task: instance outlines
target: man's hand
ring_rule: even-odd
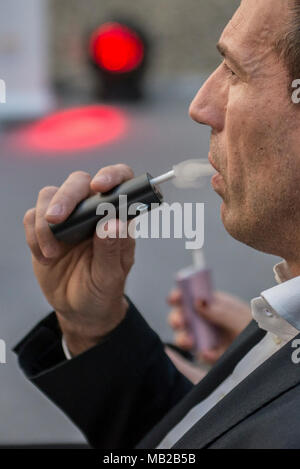
[[[135,241],[130,237],[99,239],[95,233],[94,237],[75,246],[69,246],[56,240],[47,223],[58,223],[66,220],[78,203],[84,199],[98,192],[105,192],[125,181],[134,177],[133,172],[127,165],[119,164],[101,169],[92,180],[87,172],[73,172],[60,187],[45,187],[40,191],[35,208],[30,209],[24,216],[24,224],[27,242],[31,250],[34,271],[43,293],[56,312],[58,320],[71,354],[76,355],[95,345],[118,325],[125,317],[128,305],[123,295],[127,276],[134,262]],[[118,220],[109,220],[108,225],[108,235],[117,227],[117,231],[125,228]]]
[[[211,304],[207,304],[201,300],[196,303],[195,308],[200,317],[219,327],[221,332],[221,341],[219,346],[215,349],[203,351],[197,358],[202,361],[205,361],[212,364],[216,362],[234,340],[248,324],[251,319],[251,311],[249,305],[238,298],[226,293],[220,292],[215,292],[213,300]],[[175,341],[176,345],[186,350],[192,350],[194,344],[192,337],[188,334],[182,311],[182,302],[181,295],[179,290],[173,290],[168,297],[168,303],[173,307],[168,318],[168,322],[175,332]]]

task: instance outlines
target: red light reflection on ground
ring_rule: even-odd
[[[16,135],[18,143],[25,149],[49,152],[67,152],[87,149],[109,143],[118,139],[124,134],[127,127],[127,119],[121,111],[111,106],[95,105],[60,111],[52,114],[25,128]]]

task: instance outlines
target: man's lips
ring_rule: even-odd
[[[219,173],[220,173],[220,172],[216,165],[212,159],[211,155],[209,152],[208,159],[213,168]]]
[[[217,193],[221,194],[221,190],[224,185],[224,181],[222,176],[217,166],[213,160],[211,155],[209,152],[208,159],[212,167],[217,171],[215,175],[212,177],[211,182],[213,188]]]

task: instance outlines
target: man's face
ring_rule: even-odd
[[[235,238],[260,250],[288,258],[299,234],[295,227],[300,228],[300,117],[297,106],[293,105],[287,89],[291,82],[286,65],[276,52],[274,47],[276,39],[286,31],[289,15],[286,0],[242,0],[241,5],[221,36],[218,47],[225,59],[199,91],[190,106],[190,114],[193,119],[212,127],[210,154],[209,158],[218,171],[212,182],[214,189],[222,198],[221,215],[225,228]]]

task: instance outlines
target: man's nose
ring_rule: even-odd
[[[222,131],[224,127],[227,104],[228,92],[227,85],[220,71],[220,66],[208,79],[199,90],[190,105],[189,114],[192,119],[200,124],[206,125],[210,126],[213,130]]]

